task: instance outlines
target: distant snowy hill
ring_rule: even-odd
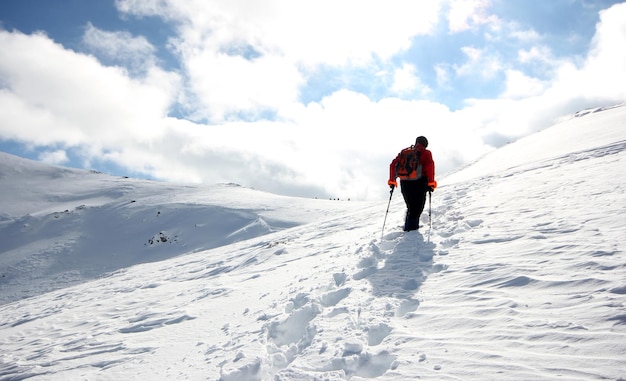
[[[401,195],[394,194],[383,237],[381,229],[387,202],[357,202],[287,198],[232,185],[188,186],[135,180],[40,164],[0,153],[0,355],[0,380],[274,380],[626,380],[626,126],[626,106],[592,110],[501,148],[464,169],[439,180],[440,186],[432,195],[432,221],[425,212],[420,232],[401,232],[404,208]]]
[[[157,261],[187,253],[209,249],[343,213],[355,207],[344,202],[289,198],[244,188],[234,184],[207,186],[180,185],[116,177],[94,172],[51,166],[5,154],[0,152],[0,232],[4,238],[0,246],[0,303],[5,303],[92,279],[112,271],[141,263]]]

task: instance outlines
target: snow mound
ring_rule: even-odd
[[[0,243],[0,274],[1,284],[0,303],[6,303],[97,278],[111,272],[138,264],[163,260],[185,254],[209,249],[253,238],[342,213],[354,206],[347,203],[282,197],[241,187],[235,184],[223,184],[212,186],[190,186],[114,177],[100,173],[52,166],[0,153],[0,236],[5,237]]]

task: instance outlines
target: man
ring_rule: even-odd
[[[434,191],[437,185],[435,178],[435,167],[431,151],[427,150],[428,140],[423,136],[418,136],[414,146],[403,149],[394,160],[390,163],[390,176],[387,184],[393,189],[397,186],[396,178],[400,178],[400,182],[401,190],[407,209],[405,220],[404,231],[410,231],[419,229],[419,220],[424,208],[426,199],[426,193]]]

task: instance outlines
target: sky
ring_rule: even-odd
[[[271,0],[261,4],[245,1],[135,0],[97,1],[63,0],[7,0],[0,2],[0,150],[49,163],[91,169],[112,174],[183,183],[233,183],[288,196],[374,200],[387,198],[388,165],[398,152],[421,135],[428,137],[440,178],[488,152],[565,119],[579,110],[623,103],[626,96],[626,2],[561,0],[549,1],[460,0],[420,1],[305,1]]]

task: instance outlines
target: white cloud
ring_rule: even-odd
[[[171,7],[168,2],[160,0],[115,0],[115,5],[118,10],[124,14],[131,13],[140,17],[158,15],[165,17],[169,16],[168,19],[175,19],[181,16],[177,13],[175,8]]]
[[[484,34],[485,40],[491,43],[502,43],[507,44],[518,43],[522,43],[527,45],[540,43],[544,37],[535,30],[525,25],[522,25],[514,21],[506,21],[493,16],[489,23],[485,23]]]
[[[527,49],[521,49],[518,53],[518,58],[521,63],[530,63],[534,61],[543,63],[552,62],[555,60],[550,49],[545,46],[534,46]]]
[[[467,30],[476,28],[478,26],[486,24],[497,24],[499,20],[496,16],[489,14],[488,11],[491,6],[491,2],[488,0],[449,0],[449,7],[448,19],[449,23],[449,30],[453,33],[461,32]]]
[[[176,40],[176,49],[186,70],[190,91],[188,108],[197,110],[194,117],[220,123],[234,113],[253,116],[268,110],[272,111],[298,100],[300,87],[306,79],[307,75],[321,65],[345,68],[368,65],[373,59],[385,60],[410,47],[412,36],[431,33],[437,21],[441,1],[415,2],[411,0],[396,0],[385,4],[372,0],[353,0],[338,2],[330,0],[308,0],[304,1],[276,0],[256,4],[245,0],[182,1],[178,0],[159,0],[149,1],[119,0],[115,3],[121,11],[133,15],[155,15],[163,18],[176,20],[179,34]]]
[[[514,70],[507,70],[506,75],[505,90],[501,96],[502,98],[513,99],[521,99],[535,96],[540,94],[545,90],[546,84],[540,80],[526,75],[520,71]]]
[[[209,3],[212,8],[196,9],[206,2],[119,1],[131,14],[162,14],[171,20],[190,21],[180,25],[180,35],[171,42],[181,56],[183,73],[166,72],[150,62],[144,62],[145,74],[135,79],[123,68],[105,66],[94,57],[76,53],[40,34],[30,35],[0,31],[0,138],[22,141],[51,150],[71,148],[82,153],[86,160],[109,160],[128,169],[171,181],[237,182],[273,192],[307,196],[333,196],[352,199],[385,197],[388,164],[398,150],[412,143],[418,134],[429,137],[440,175],[506,141],[547,126],[561,116],[589,106],[623,102],[626,97],[625,5],[615,6],[603,13],[589,55],[583,60],[561,58],[552,69],[555,74],[540,81],[491,55],[489,50],[466,46],[467,64],[459,66],[441,63],[435,69],[440,85],[454,86],[451,74],[489,76],[506,71],[507,87],[499,99],[466,100],[464,109],[452,111],[444,104],[391,97],[374,100],[355,90],[342,89],[322,96],[320,101],[303,104],[297,100],[310,65],[357,64],[371,57],[397,54],[407,47],[415,33],[427,33],[430,24],[395,26],[390,24],[413,24],[408,3],[398,3],[409,15],[394,9],[401,19],[391,17],[391,11],[381,9],[375,30],[391,27],[392,33],[375,36],[365,21],[373,22],[376,4],[367,1],[359,14],[338,7],[339,14],[324,19],[320,9],[331,10],[329,2],[322,2],[318,10],[309,2],[301,11],[281,2],[246,8],[243,1]],[[182,90],[183,78],[197,96],[200,116],[216,116],[217,121],[209,125],[168,117]],[[388,62],[380,66],[396,74],[396,91],[421,89],[422,84],[409,63],[393,72]],[[122,55],[151,50],[140,37],[103,31],[104,41],[137,42],[137,47],[117,50]],[[518,57],[525,65],[551,60],[549,48],[521,50]],[[276,111],[276,120],[234,120],[233,115],[259,112],[269,109]],[[364,41],[359,41],[353,30],[340,35],[339,26],[363,31]],[[42,159],[63,160],[61,153],[42,155]],[[356,46],[346,50],[338,49],[354,39]],[[337,31],[335,43],[328,29]],[[337,70],[350,70],[351,66],[337,66]],[[359,20],[349,25],[351,15]],[[309,21],[302,13],[311,12]]]
[[[53,151],[46,151],[39,154],[39,160],[46,163],[56,165],[66,164],[69,160],[67,153],[63,150],[57,150]]]
[[[481,129],[477,131],[488,140],[490,136],[498,135],[503,139],[514,139],[546,127],[560,120],[560,118],[582,108],[622,103],[626,98],[626,54],[622,48],[626,43],[626,4],[619,4],[602,13],[592,47],[585,61],[580,65],[576,57],[569,60],[562,59],[555,64],[554,74],[549,81],[536,81],[521,73],[513,71],[507,72],[507,89],[503,95],[504,99],[476,100],[468,103],[468,108],[478,113],[483,120]]]
[[[187,72],[190,78],[190,87],[198,98],[198,102],[195,106],[196,112],[202,115],[211,115],[212,122],[222,122],[234,114],[243,113],[252,117],[260,115],[264,110],[277,110],[285,105],[296,101],[299,95],[299,87],[304,81],[302,75],[295,66],[283,59],[271,56],[265,56],[252,60],[248,60],[240,56],[234,56],[206,51],[201,54],[189,58],[186,63]]]
[[[537,45],[526,49],[521,49],[517,52],[516,63],[519,65],[512,65],[516,70],[521,71],[525,70],[533,73],[534,77],[539,77],[544,82],[554,78],[555,74],[558,73],[560,67],[570,65],[581,66],[583,62],[582,57],[556,57],[553,53],[550,47],[543,45]]]
[[[0,120],[3,127],[10,130],[9,134],[14,138],[46,144],[55,144],[62,142],[67,145],[87,144],[104,145],[121,144],[134,139],[149,141],[162,133],[159,121],[166,115],[177,93],[178,76],[152,67],[141,80],[131,79],[124,70],[112,67],[104,67],[94,58],[67,50],[44,35],[25,35],[18,32],[11,33],[0,30],[0,76],[6,84],[1,94],[3,101],[11,105],[10,109],[1,106]]]
[[[147,65],[152,66],[155,60],[154,55],[156,49],[145,37],[141,36],[136,37],[127,32],[110,32],[99,29],[88,23],[83,36],[83,42],[100,56],[116,61],[124,63],[128,63],[135,68],[143,68]]]
[[[428,86],[424,85],[416,74],[416,69],[414,65],[404,63],[402,67],[395,70],[393,77],[393,83],[391,87],[391,91],[399,95],[407,95],[416,92],[421,96],[428,94],[430,90]]]
[[[600,21],[593,39],[590,53],[585,64],[584,73],[582,84],[587,96],[599,96],[608,95],[617,89],[619,94],[626,100],[626,49],[622,48],[626,45],[626,3],[622,3],[600,12]]]
[[[385,4],[372,0],[352,0],[337,2],[330,0],[308,0],[295,2],[288,0],[274,0],[261,3],[252,3],[246,0],[155,0],[151,1],[117,0],[116,5],[122,11],[129,14],[146,15],[157,15],[166,19],[174,17],[181,21],[181,37],[188,46],[214,49],[237,42],[244,42],[259,49],[263,54],[277,54],[305,64],[319,64],[342,65],[351,61],[369,60],[372,54],[385,58],[410,46],[410,38],[416,35],[430,33],[437,21],[441,1],[416,2],[409,0],[396,0]]]
[[[567,105],[574,105],[581,109],[587,107],[605,106],[611,102],[620,103],[626,100],[626,51],[621,47],[626,46],[626,2],[614,6],[600,13],[600,21],[596,27],[596,33],[592,41],[591,48],[584,61],[577,58],[567,60],[561,59],[556,66],[550,84],[543,97],[545,104],[554,106],[557,110]]]
[[[535,30],[529,29],[523,29],[515,28],[511,31],[510,36],[515,38],[521,41],[530,43],[538,41],[542,38],[541,37]]]
[[[448,85],[450,81],[450,70],[449,65],[443,64],[437,64],[439,65],[435,65],[434,69],[436,74],[437,83],[439,87],[443,87],[448,86]]]
[[[463,65],[455,65],[455,71],[458,76],[475,76],[477,75],[483,78],[489,79],[494,77],[504,69],[504,65],[498,56],[492,54],[486,49],[482,49],[466,46],[461,49],[468,59]]]

